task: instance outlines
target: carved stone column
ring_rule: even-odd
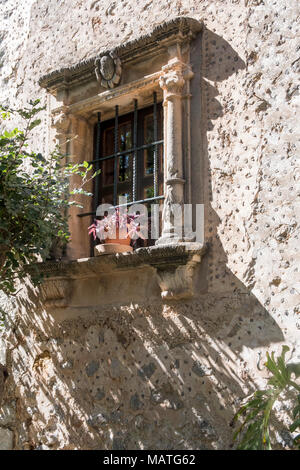
[[[182,144],[183,136],[183,122],[184,118],[182,110],[182,99],[186,93],[186,82],[194,76],[190,66],[184,63],[176,57],[170,60],[167,65],[162,68],[162,75],[160,79],[160,85],[164,93],[164,191],[165,197],[162,217],[163,221],[162,234],[157,243],[158,245],[163,244],[177,243],[184,240],[183,225],[183,217],[177,214],[183,213],[184,195],[184,187],[185,181],[184,177],[183,152]]]

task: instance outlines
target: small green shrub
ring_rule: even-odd
[[[270,418],[275,402],[280,399],[284,392],[288,390],[294,394],[295,400],[295,405],[293,409],[293,422],[289,428],[290,432],[300,431],[300,386],[291,379],[292,372],[298,377],[300,374],[300,364],[292,364],[286,365],[285,360],[285,356],[289,349],[287,346],[283,346],[281,355],[276,360],[273,351],[270,356],[267,352],[267,361],[264,365],[272,375],[268,382],[269,387],[265,390],[258,390],[248,398],[246,402],[238,411],[234,417],[234,423],[242,417],[242,423],[234,434],[234,440],[238,441],[238,450],[271,450],[272,446],[270,436]],[[300,433],[294,439],[294,446],[299,449],[300,447]]]
[[[43,261],[49,258],[53,243],[58,240],[64,245],[68,242],[70,235],[68,229],[68,208],[72,205],[80,205],[71,199],[73,194],[92,195],[84,190],[83,186],[98,173],[91,174],[92,166],[85,162],[78,164],[66,163],[66,158],[57,149],[47,157],[29,150],[28,140],[33,129],[40,125],[40,120],[36,117],[43,108],[39,106],[40,100],[31,101],[28,108],[13,110],[0,106],[0,126],[2,130],[0,134],[0,289],[9,295],[15,294],[17,282],[28,274],[28,265],[35,263],[38,258]],[[24,119],[24,130],[16,128],[11,131],[5,130],[5,126],[13,113]],[[70,179],[71,175],[80,175],[82,184],[75,188],[70,188]],[[34,285],[40,281],[40,273],[30,270],[30,274]]]

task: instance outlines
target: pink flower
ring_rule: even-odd
[[[119,208],[115,208],[115,213],[110,215],[104,216],[102,220],[95,220],[93,224],[88,227],[88,231],[89,235],[93,235],[94,239],[99,238],[100,241],[104,241],[108,236],[108,234],[115,234],[117,229],[121,237],[126,237],[126,233],[129,238],[134,239],[140,238],[145,239],[142,233],[141,226],[140,222],[138,221],[139,215],[133,214],[129,215],[127,209],[125,212],[124,210],[120,212]],[[115,235],[112,235],[111,238],[115,238]]]

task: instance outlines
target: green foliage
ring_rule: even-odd
[[[247,399],[246,403],[239,409],[234,418],[234,423],[240,418],[244,419],[234,435],[234,440],[239,440],[238,447],[239,450],[272,450],[270,435],[270,418],[273,407],[282,394],[288,390],[294,392],[297,403],[293,411],[293,416],[294,420],[289,429],[291,433],[300,429],[300,388],[291,378],[292,373],[299,374],[299,364],[294,364],[286,365],[285,360],[285,356],[289,349],[287,346],[283,346],[281,355],[276,360],[273,351],[270,356],[267,352],[267,362],[264,364],[272,375],[268,381],[268,389],[257,391]],[[299,434],[294,440],[294,444],[299,447],[300,443]]]
[[[36,116],[43,108],[39,106],[40,100],[31,101],[28,108],[15,110],[0,107],[0,126],[3,130],[0,134],[0,289],[7,294],[14,294],[16,290],[17,280],[23,279],[28,273],[28,264],[36,263],[37,259],[45,260],[49,257],[54,241],[59,240],[60,244],[66,244],[69,239],[68,223],[68,208],[72,205],[80,205],[75,201],[70,199],[70,194],[92,195],[84,190],[83,186],[93,178],[97,173],[88,178],[93,166],[86,162],[79,164],[64,163],[67,159],[56,150],[47,159],[42,154],[29,151],[28,142],[30,134],[41,122]],[[25,120],[24,131],[17,128],[10,131],[4,129],[5,122],[13,115],[18,115]],[[74,175],[81,177],[81,185],[77,188],[70,188],[70,177]],[[40,280],[40,275],[31,271],[32,280],[36,285]]]

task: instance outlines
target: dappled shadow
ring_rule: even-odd
[[[277,326],[269,324],[264,311],[254,298],[237,296],[235,303],[229,298],[202,295],[195,301],[168,304],[157,301],[144,305],[91,307],[75,318],[58,322],[59,310],[46,313],[36,298],[29,310],[28,300],[17,330],[19,344],[14,353],[12,377],[23,422],[27,423],[28,434],[24,443],[22,433],[17,441],[16,445],[23,449],[26,442],[30,448],[139,449],[208,449],[229,448],[231,444],[231,422],[234,409],[246,392],[254,391],[255,385],[240,350],[246,345],[251,348],[251,338],[241,334],[239,341],[233,330],[237,324],[241,331],[244,323],[261,321],[267,329],[272,328],[272,339],[265,334],[256,337],[256,346],[265,346],[269,341],[283,340]]]

